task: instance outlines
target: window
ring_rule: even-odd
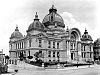
[[[86,48],[84,45],[84,50],[85,52],[85,48]]]
[[[29,47],[31,47],[31,38],[29,41]]]
[[[22,49],[23,47],[23,41],[22,43]]]
[[[17,56],[17,51],[16,53],[16,58]]]
[[[48,57],[51,57],[51,51],[48,51]]]
[[[91,45],[90,47],[90,52],[91,50]]]
[[[20,43],[20,50],[21,48],[21,41]]]
[[[90,59],[92,56],[90,52],[90,54]]]
[[[84,53],[84,59],[86,57],[86,53]]]
[[[48,48],[51,48],[51,43],[52,42],[48,41]]]
[[[42,41],[43,40],[39,39],[39,47],[43,46],[42,45]]]
[[[74,47],[73,49],[75,49],[75,43],[73,43]]]
[[[29,52],[29,57],[30,55],[30,50]]]
[[[18,44],[18,50],[19,48],[19,42]]]
[[[16,50],[17,48],[17,43],[16,45]]]
[[[57,51],[57,57],[61,56],[60,55],[59,51],[58,53]]]
[[[53,51],[53,57],[55,57],[55,51]]]
[[[12,50],[12,44],[10,45],[11,47]]]
[[[53,42],[53,48],[55,48],[55,42]]]
[[[51,60],[48,61],[51,62]]]
[[[73,49],[73,44],[71,42],[71,49]]]
[[[82,58],[84,58],[83,53],[82,54]]]
[[[57,49],[59,49],[59,43],[57,43]]]

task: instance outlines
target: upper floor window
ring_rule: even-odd
[[[52,42],[48,41],[48,48],[51,48],[51,43]]]
[[[55,57],[55,51],[53,51],[53,57]]]
[[[31,38],[29,41],[29,47],[31,47]]]
[[[43,40],[39,39],[39,47],[42,47],[42,41]]]
[[[19,42],[18,44],[18,50],[19,48]]]
[[[55,48],[55,42],[53,42],[53,48]]]
[[[12,43],[11,45],[11,50],[12,48]]]
[[[57,53],[57,57],[59,58],[60,57],[60,53],[58,51]]]
[[[90,52],[91,50],[91,44],[90,46]]]
[[[57,49],[59,49],[59,42],[57,42]]]
[[[23,47],[23,41],[22,43],[22,49]]]
[[[16,45],[16,50],[17,48],[17,43]]]
[[[51,57],[51,51],[48,51],[48,57]]]
[[[21,48],[21,41],[20,43],[20,50]]]
[[[73,43],[70,44],[71,48],[72,50],[73,48]]]

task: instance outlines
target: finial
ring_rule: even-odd
[[[85,30],[84,34],[88,34],[86,27]]]
[[[69,32],[69,29],[67,25],[66,33],[67,32]]]
[[[36,13],[34,21],[35,20],[40,20],[38,18],[37,11]]]
[[[54,3],[52,6],[53,9],[54,5]]]
[[[15,31],[19,31],[18,26],[17,24],[16,27]]]
[[[52,6],[49,10],[50,14],[51,12],[55,12],[56,14],[57,10],[52,3]]]

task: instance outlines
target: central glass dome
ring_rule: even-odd
[[[52,6],[49,10],[49,14],[47,14],[44,18],[42,22],[46,27],[50,25],[55,25],[56,22],[57,26],[62,27],[64,28],[65,26],[63,19],[57,12],[57,10],[54,6],[53,4]]]

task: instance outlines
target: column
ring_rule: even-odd
[[[67,55],[68,61],[71,61],[71,57],[70,46],[70,41],[67,41]]]

